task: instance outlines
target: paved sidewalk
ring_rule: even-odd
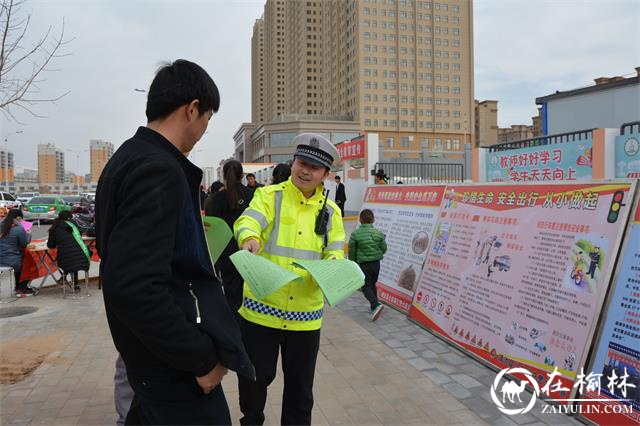
[[[542,414],[543,406],[548,405],[539,399],[529,413],[512,416],[502,414],[490,397],[490,390],[497,373],[409,321],[403,314],[387,306],[377,323],[370,322],[368,314],[368,303],[361,294],[357,293],[340,305],[339,309],[363,328],[418,370],[426,377],[438,385],[462,404],[490,424],[511,425],[580,425],[579,421],[562,414]]]
[[[366,303],[359,292],[337,309],[328,308],[322,335],[315,387],[316,402],[312,422],[320,425],[358,424],[367,425],[438,424],[515,424],[534,424],[543,420],[556,424],[570,421],[565,416],[553,415],[545,419],[527,415],[508,418],[500,414],[488,399],[489,384],[493,379],[494,373],[447,346],[388,307],[378,323],[371,323],[366,312]],[[0,319],[0,354],[3,358],[10,352],[38,361],[38,351],[42,362],[28,378],[11,385],[0,385],[0,425],[114,425],[115,418],[112,394],[115,353],[105,318],[101,292],[93,284],[91,297],[83,300],[62,300],[60,288],[45,288],[40,295],[0,306],[0,311],[24,307],[37,307],[37,312],[17,317]],[[266,412],[268,424],[279,424],[282,383],[280,374],[271,388]],[[229,374],[223,381],[235,425],[240,417],[235,374]],[[2,364],[2,376],[13,372]]]

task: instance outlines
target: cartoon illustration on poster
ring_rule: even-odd
[[[444,202],[423,270],[419,277],[409,317],[500,369],[518,365],[529,369],[543,386],[556,367],[559,380],[566,384],[567,390],[548,396],[555,399],[568,398],[579,367],[583,365],[607,286],[629,210],[626,204],[635,190],[635,182],[618,183],[571,183],[476,185],[447,186],[447,197],[453,189],[455,201]]]
[[[570,261],[565,272],[564,287],[574,290],[595,293],[595,286],[599,279],[604,264],[605,258],[604,250],[600,247],[606,246],[606,242],[603,237],[591,236],[577,236],[569,254]]]
[[[385,234],[388,249],[381,263],[379,279],[377,286],[379,299],[389,305],[404,312],[408,311],[417,283],[417,278],[422,270],[425,258],[433,238],[435,224],[444,193],[445,185],[389,185],[377,187],[369,187],[365,193],[363,208],[372,209],[375,217],[375,227]]]

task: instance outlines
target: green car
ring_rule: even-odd
[[[59,212],[66,210],[70,211],[71,207],[58,195],[43,195],[32,198],[23,208],[23,212],[25,220],[43,220],[52,221],[58,217]]]

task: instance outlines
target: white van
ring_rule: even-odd
[[[22,193],[17,196],[17,200],[20,201],[23,205],[28,203],[31,199],[35,197],[40,196],[40,192],[25,192],[23,193]]]

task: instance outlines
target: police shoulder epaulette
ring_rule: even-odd
[[[284,185],[278,184],[275,184],[266,186],[259,188],[266,193],[270,194],[271,193],[285,190],[286,187]]]

